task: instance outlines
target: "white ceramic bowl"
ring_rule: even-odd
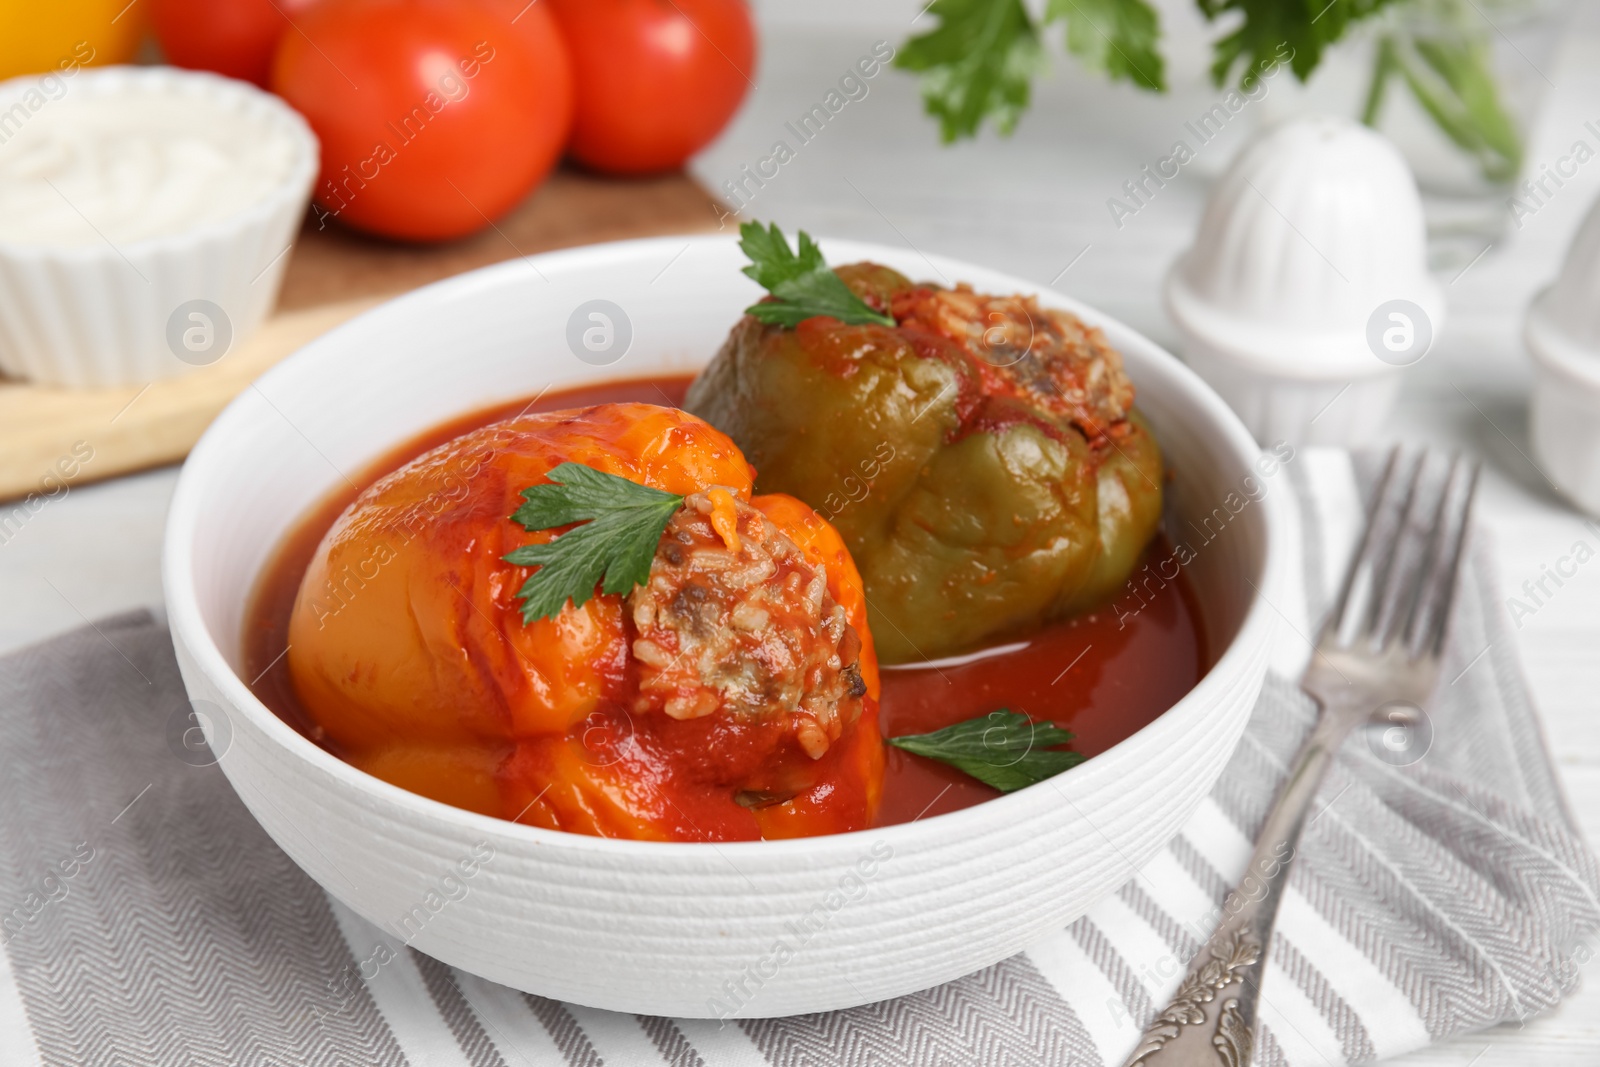
[[[1193,245],[1176,263],[1165,281],[1165,308],[1183,336],[1183,356],[1233,407],[1261,443],[1350,445],[1369,440],[1383,428],[1400,389],[1399,368],[1423,357],[1444,323],[1444,290],[1427,272],[1424,216],[1420,195],[1405,159],[1390,141],[1358,123],[1329,115],[1291,120],[1265,131],[1240,153],[1211,194]],[[1369,323],[1401,310],[1412,324],[1411,345],[1379,354],[1369,337]]]
[[[174,126],[180,117],[162,113],[162,103],[201,100],[227,117],[235,129],[250,129],[282,140],[288,157],[284,176],[259,199],[233,214],[162,235],[112,243],[110,238],[70,247],[0,240],[0,372],[46,384],[80,387],[147,384],[215,361],[259,326],[275,303],[288,256],[284,254],[299,229],[318,169],[319,151],[316,138],[300,115],[276,97],[247,83],[212,74],[161,67],[122,66],[12,79],[0,85],[0,115],[24,114],[19,132],[56,121],[64,103],[105,96],[141,105],[151,124]],[[146,175],[141,158],[87,159],[94,173],[115,174],[131,192]],[[93,228],[96,222],[68,200]]]
[[[1243,508],[1188,566],[1217,663],[1195,689],[1138,734],[1062,776],[970,809],[884,829],[782,842],[691,844],[606,840],[526,827],[448,807],[367,776],[308,742],[259,703],[239,677],[242,615],[256,575],[288,528],[343,476],[423,429],[466,411],[564,385],[700,368],[759,290],[739,272],[745,261],[731,237],[674,237],[580,248],[479,270],[404,296],[322,337],[276,367],[226,409],[191,453],[174,496],[164,553],[165,590],[174,642],[189,695],[222,709],[215,733],[221,768],[272,838],[335,897],[389,931],[421,905],[457,863],[492,848],[461,896],[405,927],[415,947],[455,966],[522,990],[605,1009],[688,1017],[716,1016],[736,1002],[743,1017],[835,1010],[929,987],[1004,959],[1075,919],[1160,850],[1211,788],[1238,740],[1264,676],[1274,610],[1252,587],[1270,590],[1280,581],[1283,489]],[[1021,280],[960,262],[934,260],[943,275],[995,292],[1031,292],[1102,327],[1122,353],[1175,475],[1170,491],[1178,521],[1207,519],[1230,493],[1239,493],[1261,454],[1240,422],[1192,372],[1148,340],[1104,315]],[[569,322],[587,327],[590,300],[614,301],[632,325],[627,354],[606,367],[569,349]],[[872,258],[917,277],[930,262],[900,249],[824,240],[830,263]],[[730,1003],[728,982],[751,995]]]

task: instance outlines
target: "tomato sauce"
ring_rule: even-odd
[[[1145,584],[1139,594],[1116,601],[1121,605],[1052,625],[1024,641],[928,666],[883,668],[881,719],[885,738],[927,732],[1003,708],[1054,722],[1077,735],[1072,747],[1089,757],[1103,752],[1154,720],[1194,686],[1210,665],[1199,608],[1184,574],[1172,581]],[[267,707],[309,738],[319,735],[296,696],[285,663],[288,623],[301,579],[325,531],[363,487],[419,455],[479,426],[522,413],[630,401],[678,406],[692,379],[685,376],[616,381],[571,389],[483,409],[433,427],[387,453],[315,507],[291,530],[261,575],[247,610],[243,653],[244,671],[253,692]],[[953,768],[889,747],[879,825],[895,824],[969,807],[1000,794]],[[1160,536],[1147,551],[1147,558],[1160,558],[1170,550]]]

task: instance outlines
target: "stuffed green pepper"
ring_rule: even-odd
[[[906,662],[961,653],[1014,637],[1106,602],[1122,587],[1158,527],[1162,497],[1162,458],[1148,427],[1133,407],[1134,392],[1119,355],[1100,330],[1028,296],[996,296],[908,280],[889,268],[861,262],[828,271],[816,246],[802,233],[797,257],[779,232],[746,224],[744,247],[754,264],[745,270],[773,294],[744,315],[687,395],[686,408],[731,436],[757,470],[756,492],[792,494],[816,508],[843,536],[863,577],[872,631],[884,662]]]

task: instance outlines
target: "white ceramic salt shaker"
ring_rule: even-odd
[[[1557,280],[1539,294],[1531,304],[1525,320],[1524,338],[1534,361],[1535,377],[1530,409],[1531,438],[1536,459],[1547,477],[1581,508],[1600,515],[1600,204],[1597,200],[1574,237]]]
[[[1233,407],[1261,443],[1359,445],[1379,434],[1398,394],[1400,368],[1424,357],[1444,322],[1443,288],[1427,273],[1424,212],[1413,176],[1398,149],[1382,136],[1351,120],[1319,116],[1293,120],[1264,131],[1242,151],[1212,192],[1192,247],[1174,264],[1165,285],[1165,305],[1182,336],[1184,357]]]

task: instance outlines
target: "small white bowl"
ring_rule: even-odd
[[[548,254],[472,272],[399,298],[322,337],[271,370],[219,416],[188,458],[173,499],[163,556],[164,584],[173,639],[190,698],[204,702],[221,768],[273,839],[332,895],[391,932],[458,863],[490,851],[459,898],[427,911],[410,944],[454,966],[525,991],[610,1010],[688,1017],[785,1015],[854,1006],[930,987],[1006,958],[1074,920],[1162,849],[1216,782],[1245,725],[1262,682],[1276,616],[1268,601],[1281,581],[1284,491],[1255,492],[1262,455],[1238,419],[1190,370],[1128,327],[1037,285],[964,263],[934,258],[933,269],[989,292],[1026,292],[1102,327],[1122,353],[1174,474],[1169,496],[1177,519],[1210,522],[1224,499],[1254,496],[1188,564],[1216,664],[1192,691],[1139,733],[1059,777],[966,810],[864,832],[786,841],[691,844],[607,840],[528,827],[449,807],[370,777],[312,744],[258,702],[240,676],[241,629],[252,585],[280,539],[341,477],[438,422],[485,405],[596,380],[693,371],[704,365],[759,290],[739,272],[746,260],[730,236],[634,240]],[[917,277],[931,262],[902,249],[823,240],[830,263],[872,259]],[[616,349],[602,356],[577,341],[597,312],[611,319]],[[729,982],[752,995],[730,1001]]]
[[[1265,131],[1243,150],[1212,192],[1192,247],[1178,260],[1165,281],[1165,307],[1183,336],[1183,357],[1229,402],[1260,441],[1347,445],[1369,440],[1382,428],[1399,390],[1399,368],[1423,357],[1444,323],[1444,291],[1427,272],[1424,213],[1414,179],[1402,155],[1389,141],[1358,123],[1332,116],[1296,119]],[[1400,332],[1383,348],[1393,312],[1406,316]]]
[[[282,180],[236,213],[158,235],[117,242],[106,236],[90,244],[65,246],[0,239],[0,373],[47,384],[79,387],[145,384],[221,359],[232,345],[256,329],[274,305],[292,241],[304,215],[318,168],[318,143],[305,121],[281,100],[241,81],[168,67],[107,67],[60,75],[18,78],[0,84],[0,115],[24,114],[16,133],[58,120],[73,101],[109,97],[142,102],[149,122],[162,123],[162,102],[203,100],[232,122],[282,140],[289,158]],[[137,170],[137,160],[122,160],[122,175]],[[73,205],[88,226],[99,232],[94,219]]]
[[[1545,473],[1574,503],[1590,513],[1600,514],[1600,204],[1597,200],[1574,237],[1557,280],[1539,294],[1531,304],[1525,320],[1525,342],[1534,359],[1535,376],[1530,409],[1532,446]]]

